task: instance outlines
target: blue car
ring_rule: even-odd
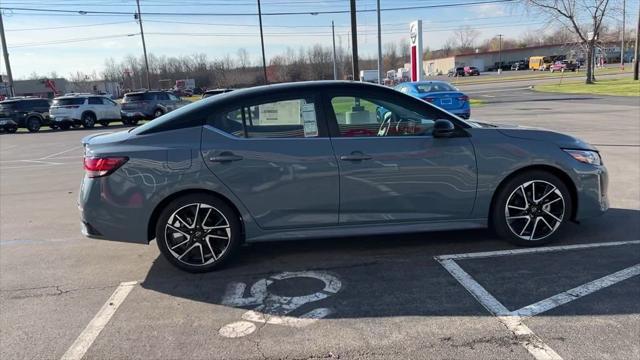
[[[447,82],[441,81],[424,81],[420,82],[411,82],[401,83],[395,87],[396,90],[423,100],[433,104],[453,114],[465,119],[470,118],[470,108],[469,97]]]

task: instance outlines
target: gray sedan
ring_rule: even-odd
[[[542,245],[560,236],[564,223],[601,215],[608,208],[607,173],[596,148],[571,136],[545,130],[501,127],[461,119],[423,101],[382,86],[352,82],[329,81],[282,84],[234,91],[193,103],[132,130],[84,138],[85,170],[79,200],[84,234],[93,238],[142,243],[155,239],[163,255],[178,268],[194,272],[209,271],[228,261],[243,242],[491,227],[504,239],[523,246]]]

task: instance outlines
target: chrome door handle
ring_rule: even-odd
[[[349,155],[344,155],[340,156],[340,160],[345,161],[354,161],[371,160],[372,158],[371,156],[366,154],[360,153],[353,153]]]
[[[222,154],[215,156],[210,157],[208,161],[215,162],[229,162],[242,160],[244,158],[241,156],[230,153],[222,153]]]

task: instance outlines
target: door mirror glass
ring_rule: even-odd
[[[448,137],[452,136],[455,132],[455,127],[453,123],[449,120],[443,119],[439,119],[435,121],[433,128],[433,137]]]

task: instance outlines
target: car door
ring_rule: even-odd
[[[120,107],[117,103],[110,99],[105,97],[102,98],[106,114],[107,112],[108,114],[108,118],[111,120],[120,119],[121,117],[121,111]]]
[[[316,95],[295,93],[271,97],[254,98],[250,101],[237,101],[221,107],[216,105],[215,113],[208,119],[202,135],[202,156],[209,169],[237,196],[251,214],[259,226],[266,229],[277,228],[294,228],[333,225],[338,224],[339,181],[337,164],[326,128],[326,124],[319,110]]]
[[[441,118],[464,124],[452,118],[447,114],[417,99],[392,91],[380,89],[378,93],[372,92],[337,92],[327,95],[324,106],[330,110],[328,118],[333,147],[339,164],[340,176],[340,224],[405,222],[410,221],[442,221],[468,218],[475,202],[477,180],[475,155],[472,144],[463,129],[458,130],[457,136],[448,138],[434,138],[431,133],[435,120]]]
[[[88,100],[88,110],[90,110],[94,112],[96,116],[96,120],[100,120],[104,119],[106,114],[105,115],[104,106],[101,97],[97,97],[93,96],[95,97],[89,97]]]

